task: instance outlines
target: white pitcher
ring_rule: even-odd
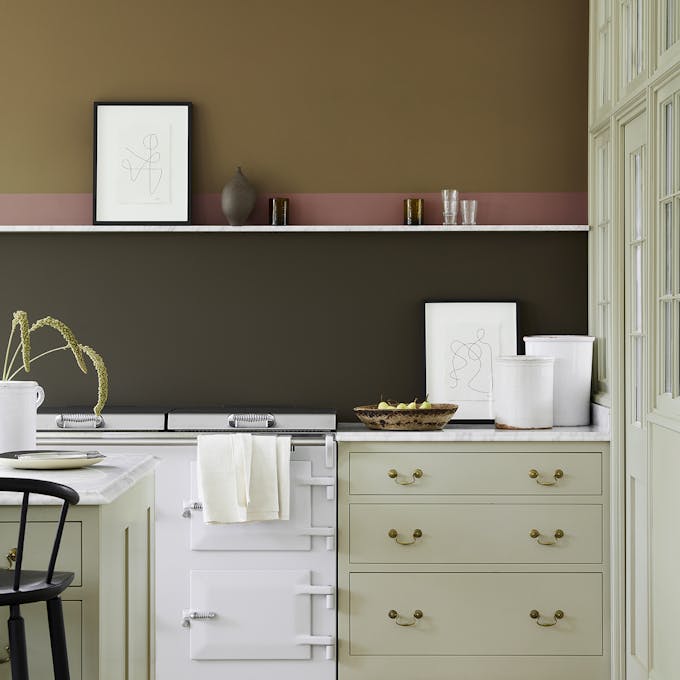
[[[44,390],[34,381],[0,381],[0,452],[19,450],[36,449],[37,409],[44,399]]]

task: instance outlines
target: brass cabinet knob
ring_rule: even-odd
[[[563,611],[558,609],[554,612],[552,621],[545,622],[541,619],[541,615],[539,611],[534,609],[530,611],[529,616],[534,619],[537,624],[542,627],[551,627],[556,625],[559,620],[563,619],[565,615]]]
[[[12,569],[13,565],[16,561],[17,557],[17,548],[13,548],[11,549],[10,549],[6,556],[6,557],[8,564],[8,569]]]
[[[399,545],[411,545],[415,543],[417,539],[422,537],[423,533],[421,529],[415,529],[412,534],[413,538],[412,540],[403,540],[399,538],[399,532],[395,529],[390,529],[388,532],[388,536],[396,541]]]
[[[546,481],[539,473],[536,469],[531,469],[529,472],[529,476],[531,479],[535,479],[537,484],[544,486],[552,486],[556,485],[558,480],[564,478],[564,472],[560,469],[556,469],[553,475],[552,481]]]
[[[537,544],[548,546],[556,544],[559,539],[563,538],[565,534],[563,530],[558,529],[553,533],[554,539],[545,536],[541,534],[538,530],[534,528],[530,532],[530,537],[537,540]]]
[[[405,479],[401,478],[397,470],[393,469],[388,470],[387,474],[389,478],[394,479],[396,484],[403,485],[411,485],[415,483],[417,479],[422,478],[424,473],[421,469],[417,468],[411,474],[410,479]]]
[[[389,618],[395,620],[395,623],[400,626],[405,627],[411,626],[415,625],[417,621],[423,618],[423,612],[417,608],[412,615],[412,619],[410,620],[403,619],[399,613],[395,610],[391,610],[387,613]]]

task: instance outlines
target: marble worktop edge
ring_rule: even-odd
[[[114,501],[148,474],[152,473],[159,461],[155,456],[121,453],[114,456],[108,456],[102,463],[81,469],[61,470],[21,470],[3,466],[0,470],[0,476],[52,481],[74,488],[80,495],[80,505],[105,505]],[[0,505],[21,505],[22,493],[1,493],[0,498]],[[60,505],[61,501],[44,496],[31,494],[30,501],[32,505]]]
[[[608,431],[593,426],[575,427],[557,427],[547,430],[497,430],[493,424],[485,425],[450,425],[439,431],[387,431],[371,430],[360,424],[348,423],[340,423],[336,436],[337,442],[452,442],[465,441],[494,442],[605,442],[611,439]]]

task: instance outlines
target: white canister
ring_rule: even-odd
[[[530,336],[524,337],[527,355],[551,356],[555,358],[554,407],[554,425],[559,426],[581,426],[590,424],[591,381],[594,338],[589,336],[556,335],[552,336]]]
[[[44,400],[44,392],[37,382],[31,381],[0,381],[0,452],[36,449],[37,408]]]
[[[544,429],[551,428],[553,424],[553,373],[554,361],[552,357],[507,356],[498,358],[494,361],[493,376],[494,415],[497,429]]]

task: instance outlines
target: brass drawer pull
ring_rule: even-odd
[[[556,530],[553,535],[554,536],[554,540],[543,535],[536,529],[532,529],[529,534],[531,538],[536,539],[538,544],[548,546],[557,544],[558,540],[564,537],[564,531],[560,529]]]
[[[531,479],[535,479],[537,484],[544,486],[553,486],[557,484],[558,480],[563,478],[564,474],[563,470],[559,469],[555,470],[552,481],[547,481],[541,477],[536,469],[531,469],[529,472],[529,476]]]
[[[412,540],[407,540],[405,541],[400,539],[398,531],[395,529],[390,529],[388,532],[388,536],[396,541],[399,545],[411,545],[415,543],[417,539],[422,537],[423,533],[421,529],[415,529],[412,534],[413,538]]]
[[[8,569],[12,569],[13,566],[16,561],[17,557],[17,548],[13,548],[11,549],[10,549],[6,556],[6,557],[8,564]]]
[[[417,467],[411,474],[411,479],[406,480],[400,479],[398,471],[395,469],[390,469],[387,474],[389,478],[394,479],[396,484],[403,485],[411,485],[415,483],[417,479],[423,478],[423,471]]]
[[[556,610],[553,616],[553,620],[549,622],[541,622],[541,616],[538,610],[531,610],[529,616],[534,619],[537,624],[542,627],[551,627],[556,625],[559,620],[563,619],[565,615],[562,610]]]
[[[390,610],[388,613],[388,617],[394,620],[397,625],[405,627],[415,625],[417,621],[423,617],[423,612],[420,610],[415,610],[413,613],[413,619],[409,621],[404,622],[401,617],[399,613],[395,610]]]

